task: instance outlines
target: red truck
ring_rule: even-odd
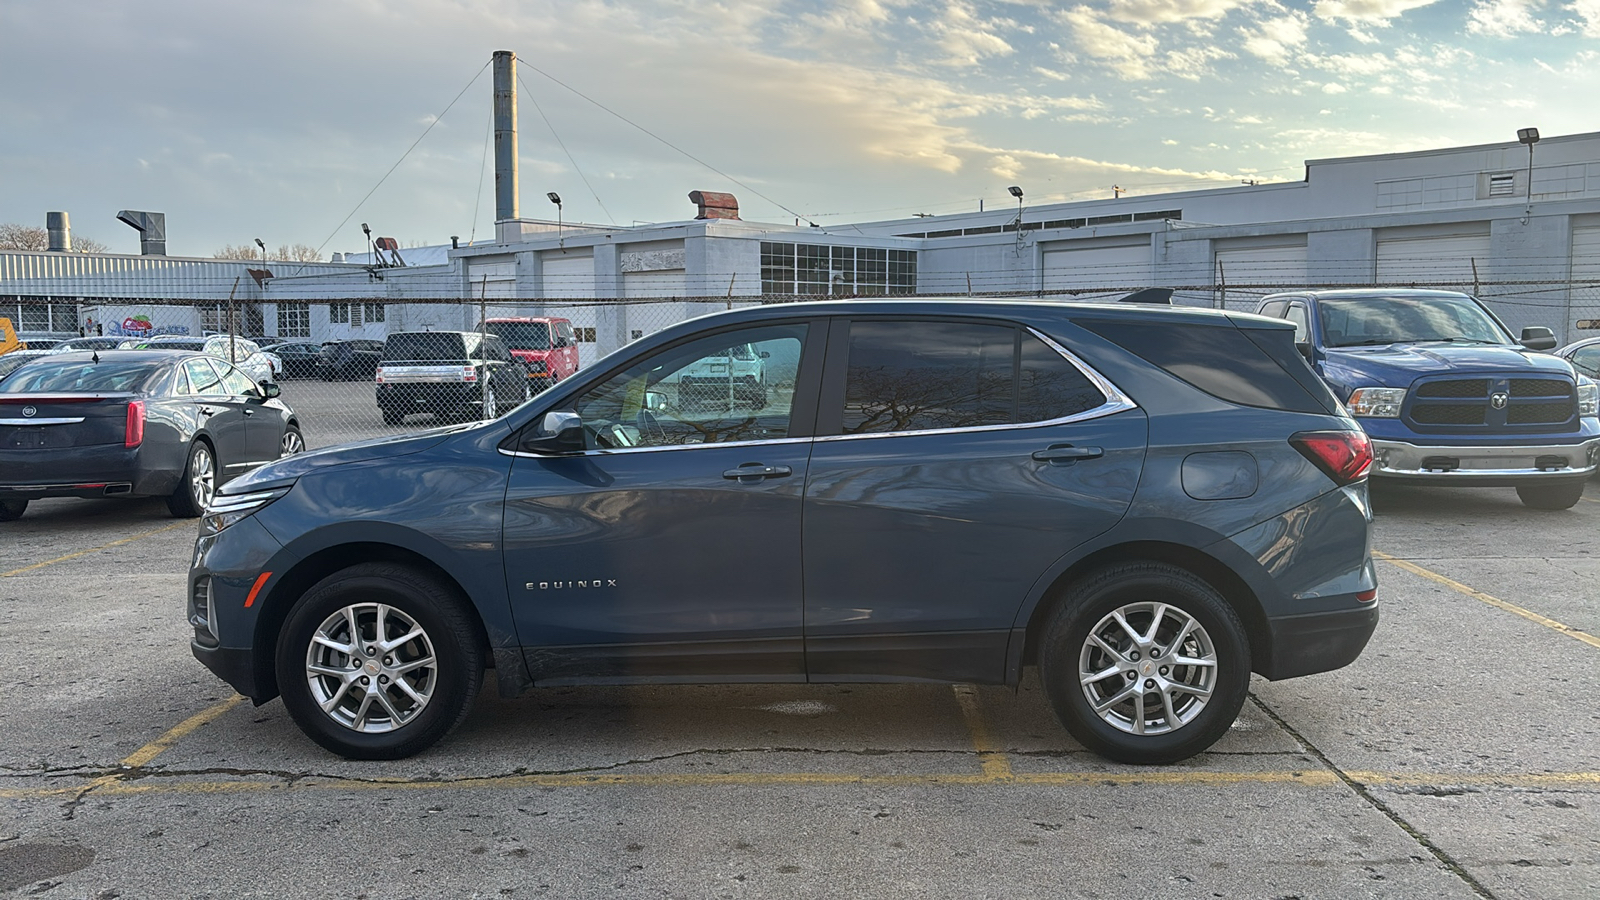
[[[557,317],[496,317],[486,319],[482,325],[483,330],[500,337],[508,347],[516,360],[522,363],[527,371],[531,392],[536,393],[576,372],[580,364],[576,337],[570,320]]]

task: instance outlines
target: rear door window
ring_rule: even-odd
[[[188,377],[193,393],[202,395],[224,393],[224,389],[221,385],[222,378],[205,358],[192,358],[184,361],[184,370]]]
[[[846,435],[971,428],[1048,421],[1075,415],[1099,407],[1107,399],[1074,364],[1032,334],[1007,325],[928,321],[858,321],[851,323],[841,431]]]

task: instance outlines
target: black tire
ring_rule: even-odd
[[[392,426],[401,424],[404,418],[403,414],[397,411],[382,407],[381,411],[383,423],[386,425]]]
[[[1048,619],[1037,648],[1041,682],[1056,715],[1072,736],[1092,751],[1117,762],[1146,765],[1175,763],[1206,750],[1227,732],[1242,707],[1249,685],[1251,658],[1247,635],[1237,614],[1211,586],[1187,570],[1156,562],[1122,563],[1097,572],[1071,587]],[[1187,653],[1214,659],[1214,666],[1163,666],[1161,659],[1175,652],[1169,642],[1190,623],[1182,645]],[[1159,604],[1165,607],[1152,644],[1144,650],[1110,616],[1121,609],[1135,631],[1145,634]],[[1175,725],[1165,706],[1145,707],[1144,690],[1151,689],[1153,699],[1171,695]],[[1097,712],[1089,700],[1091,692],[1103,701],[1113,700],[1127,691],[1135,696]],[[1091,641],[1091,634],[1104,635],[1107,643],[1120,651],[1116,658]],[[1083,684],[1079,670],[1109,672],[1106,678]],[[1205,699],[1181,687],[1185,684],[1211,691]],[[1134,733],[1136,718],[1156,733]],[[1180,685],[1169,695],[1162,689],[1167,685]]]
[[[23,515],[30,501],[23,498],[23,500],[6,500],[0,501],[0,522],[17,520]]]
[[[278,686],[287,710],[304,733],[323,748],[348,759],[381,760],[406,758],[427,749],[457,727],[466,717],[483,681],[484,651],[472,611],[456,591],[415,569],[395,563],[363,563],[324,577],[295,603],[279,633],[275,659]],[[375,656],[354,659],[313,640],[319,632],[337,642],[350,634],[346,610],[354,608],[364,641],[374,641]],[[385,631],[393,638],[421,628],[423,635],[385,651],[375,643],[378,604],[391,611]],[[360,677],[389,678],[393,668],[431,657],[435,662],[394,677],[387,688],[359,684]],[[351,681],[310,671],[313,659],[326,671],[343,671],[353,661],[359,666],[349,669]],[[343,698],[325,713],[313,691]],[[412,688],[410,695],[395,686],[403,676]],[[427,702],[412,706],[415,694],[425,694]],[[368,704],[354,711],[349,705],[362,703]],[[382,708],[383,696],[394,706]]]
[[[1517,486],[1516,490],[1522,503],[1530,508],[1546,510],[1563,510],[1573,508],[1580,500],[1584,492],[1585,480],[1565,480],[1557,483],[1535,485]]]
[[[167,499],[168,510],[176,518],[193,518],[202,515],[207,504],[214,493],[218,476],[217,460],[210,445],[201,439],[191,445],[186,464],[178,485]],[[208,479],[209,487],[204,489],[196,479],[204,481]]]

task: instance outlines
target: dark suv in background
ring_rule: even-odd
[[[382,341],[368,340],[342,340],[327,342],[322,345],[316,367],[318,376],[325,381],[344,380],[364,380],[372,377],[381,358],[384,345]]]
[[[375,371],[376,401],[386,424],[396,425],[411,413],[430,413],[444,422],[479,418],[493,418],[525,401],[531,395],[525,368],[514,359],[501,337],[477,332],[430,331],[426,332],[399,332],[389,335],[384,344],[380,362]]]
[[[223,488],[200,534],[188,583],[193,653],[258,704],[280,695],[300,728],[323,747],[353,758],[396,758],[424,750],[463,720],[489,666],[503,696],[538,686],[707,682],[959,682],[1014,685],[1034,665],[1056,714],[1078,742],[1116,761],[1164,764],[1204,751],[1229,729],[1243,705],[1252,671],[1274,680],[1333,670],[1357,658],[1377,624],[1376,581],[1369,550],[1368,439],[1297,353],[1289,324],[1221,311],[1029,302],[857,300],[764,306],[698,318],[644,338],[494,422],[312,452],[258,470]],[[764,404],[686,403],[681,376],[727,359],[733,346],[764,362]],[[391,335],[389,357],[450,356],[476,334]],[[473,371],[455,358],[425,360],[441,370]]]

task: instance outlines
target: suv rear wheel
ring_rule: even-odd
[[[324,748],[350,759],[398,759],[416,754],[440,740],[463,721],[483,681],[483,652],[470,611],[454,591],[415,569],[392,563],[363,563],[325,577],[296,603],[280,632],[276,655],[277,680],[286,707],[304,733]]]
[[[1095,752],[1121,763],[1166,765],[1206,750],[1228,730],[1242,708],[1251,674],[1247,634],[1236,614],[1212,587],[1186,570],[1159,562],[1124,563],[1102,570],[1073,586],[1048,620],[1039,645],[1039,664],[1044,690],[1058,718],[1074,738]]]

